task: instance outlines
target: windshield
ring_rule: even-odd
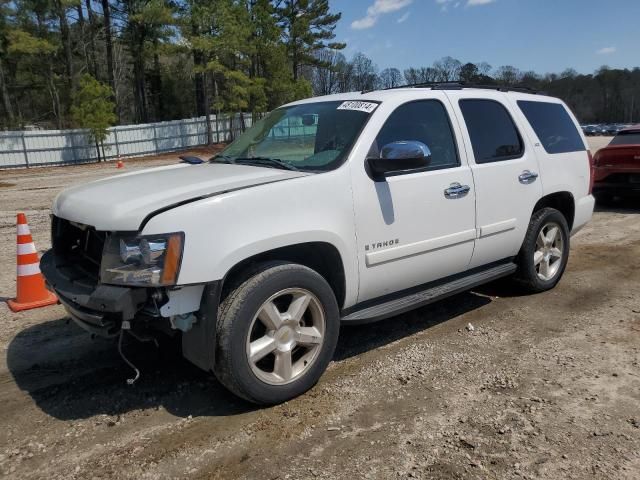
[[[378,104],[367,102],[344,102],[339,101],[310,103],[277,109],[258,122],[239,137],[220,154],[211,160],[231,163],[257,164],[261,166],[287,168],[309,171],[327,171],[337,168],[343,161],[370,114]]]
[[[610,145],[640,145],[640,131],[633,131],[625,132],[620,132],[611,140]]]

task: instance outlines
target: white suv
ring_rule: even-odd
[[[130,173],[71,188],[61,193],[53,204],[53,248],[42,257],[41,270],[73,319],[86,330],[106,336],[146,335],[155,329],[181,335],[183,356],[201,368],[213,372],[226,387],[249,401],[265,404],[281,402],[303,393],[316,383],[332,358],[341,323],[361,323],[387,318],[500,277],[511,276],[529,291],[539,292],[556,286],[568,260],[570,237],[590,220],[595,202],[590,192],[590,156],[580,128],[568,108],[558,99],[499,88],[472,88],[454,83],[319,97],[291,103],[272,112],[207,163],[189,156],[184,163]]]

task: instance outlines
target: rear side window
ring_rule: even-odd
[[[631,131],[625,132],[620,132],[611,140],[610,145],[640,145],[640,131]]]
[[[509,113],[502,104],[494,100],[472,99],[462,99],[459,103],[470,136],[476,163],[480,164],[507,160],[521,157],[524,149],[521,137]]]
[[[531,125],[547,153],[554,154],[582,151],[586,150],[585,146],[574,123],[563,105],[555,103],[532,101],[517,101],[518,105]]]

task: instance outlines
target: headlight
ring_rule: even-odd
[[[181,261],[185,235],[181,232],[162,235],[140,236],[129,236],[109,235],[104,247],[100,275],[102,283],[137,286],[161,286],[174,285],[177,280]]]

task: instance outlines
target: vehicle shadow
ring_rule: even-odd
[[[360,325],[346,325],[341,328],[340,337],[333,360],[343,360],[380,347],[443,323],[463,314],[477,309],[490,303],[491,298],[470,292],[465,292],[427,306],[378,322]]]
[[[210,374],[202,371],[182,358],[177,348],[156,348],[152,343],[140,343],[132,339],[124,342],[123,349],[129,358],[143,373],[134,386],[126,385],[126,379],[134,373],[119,357],[116,341],[93,338],[67,319],[62,318],[28,327],[16,335],[9,344],[7,352],[7,366],[18,387],[29,395],[40,409],[50,416],[63,420],[85,419],[98,415],[118,416],[134,410],[163,409],[176,416],[228,416],[251,412],[259,408],[232,395]],[[467,292],[405,314],[372,324],[342,327],[334,360],[344,360],[358,355],[427,329],[490,303],[491,298]]]
[[[596,202],[594,211],[597,212],[616,213],[625,214],[640,214],[640,197],[638,198],[616,198],[606,203]]]
[[[151,342],[142,343],[126,336],[122,348],[127,356],[141,371],[141,378],[133,385],[127,385],[126,380],[134,375],[133,370],[120,357],[115,340],[95,338],[64,318],[35,325],[23,330],[12,339],[7,350],[7,366],[18,387],[29,395],[40,409],[52,417],[63,420],[83,419],[102,414],[117,416],[134,410],[163,409],[177,416],[227,416],[252,411],[255,407],[231,394],[217,382],[213,375],[202,371],[182,358],[177,348],[163,343],[159,349]]]

